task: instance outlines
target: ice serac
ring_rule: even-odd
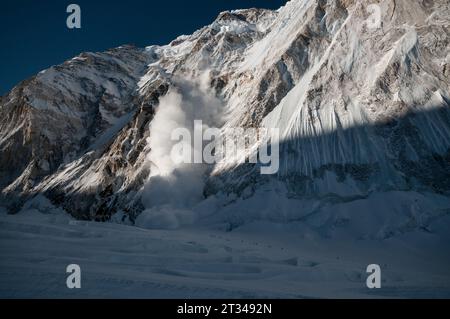
[[[318,0],[292,0],[279,10],[251,9],[222,12],[214,22],[190,35],[181,36],[165,46],[150,46],[144,49],[125,46],[103,53],[87,53],[56,67],[51,68],[20,84],[1,100],[0,140],[1,154],[0,163],[2,195],[8,200],[11,211],[17,210],[26,199],[37,194],[43,194],[78,218],[106,220],[118,210],[134,219],[144,208],[139,196],[154,167],[147,157],[151,150],[147,140],[152,138],[149,128],[161,97],[172,91],[185,89],[182,84],[188,79],[192,84],[215,94],[220,101],[223,129],[231,127],[280,128],[280,171],[272,176],[259,175],[259,166],[237,162],[231,157],[209,169],[204,192],[206,197],[223,193],[244,198],[259,196],[261,192],[277,192],[270,185],[286,190],[287,197],[306,201],[303,217],[329,204],[339,204],[363,200],[387,192],[433,193],[448,199],[450,188],[450,10],[447,0],[424,1],[384,0],[376,2],[381,10],[381,20],[378,27],[371,20],[370,1]],[[431,217],[449,212],[450,204],[446,205]]]

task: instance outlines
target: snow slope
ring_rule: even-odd
[[[186,228],[175,231],[163,230],[152,230],[112,223],[99,223],[75,220],[56,212],[43,214],[36,210],[29,210],[15,216],[2,214],[0,218],[0,248],[2,255],[0,262],[0,297],[5,298],[232,298],[307,298],[311,297],[364,298],[423,298],[450,297],[450,273],[448,265],[450,258],[447,247],[449,233],[444,230],[450,226],[449,216],[429,226],[433,232],[418,232],[406,234],[381,242],[377,240],[327,239],[305,229],[302,223],[281,224],[266,222],[251,223],[233,232],[224,232],[216,229]],[[366,287],[366,266],[375,262],[381,265],[382,273],[382,289],[371,290]],[[81,266],[81,289],[69,290],[66,286],[66,265],[74,263]]]

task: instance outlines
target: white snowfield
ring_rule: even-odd
[[[448,250],[450,215],[429,224],[426,229],[417,228],[384,238],[357,236],[357,232],[373,223],[372,231],[391,212],[372,214],[384,205],[379,198],[373,201],[333,208],[338,216],[333,226],[313,227],[299,220],[288,223],[276,223],[268,221],[249,222],[228,232],[223,224],[213,222],[215,217],[232,212],[219,211],[205,219],[209,225],[183,226],[175,230],[147,229],[110,222],[102,223],[74,220],[44,200],[38,205],[32,205],[17,215],[9,215],[3,210],[0,216],[0,297],[6,298],[241,298],[450,298],[450,254]],[[66,285],[66,266],[77,263],[81,268],[81,289],[69,289]],[[381,289],[369,289],[366,285],[366,266],[377,263],[381,268]],[[255,207],[254,203],[243,201],[237,204],[240,209]],[[360,216],[360,218],[345,220],[341,214]],[[375,206],[373,211],[367,210],[367,206]]]

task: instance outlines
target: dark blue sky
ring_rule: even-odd
[[[189,34],[201,27],[212,22],[219,12],[231,9],[257,7],[277,9],[286,3],[286,0],[178,0],[156,1],[132,0],[118,1],[96,0],[73,0],[69,1],[59,0],[3,0],[0,4],[0,95],[4,94],[19,82],[52,65],[59,64],[83,51],[101,51],[124,44],[134,44],[142,47],[153,44],[166,44],[181,34]],[[67,13],[66,8],[71,2],[81,6],[82,28],[70,30],[66,26]]]

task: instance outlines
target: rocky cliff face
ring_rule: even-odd
[[[20,84],[0,100],[0,165],[2,194],[12,212],[17,211],[25,200],[37,194],[43,194],[78,218],[106,220],[119,209],[134,218],[144,209],[139,193],[154,168],[148,158],[151,151],[148,141],[152,139],[149,128],[161,98],[172,90],[181,89],[183,81],[187,79],[213,94],[219,101],[222,127],[274,127],[280,129],[280,172],[273,176],[260,176],[258,166],[227,159],[208,170],[204,192],[206,197],[221,192],[250,196],[262,186],[275,180],[286,185],[290,198],[315,198],[320,201],[347,201],[390,190],[410,190],[439,193],[448,196],[450,189],[450,20],[450,8],[447,0],[424,1],[384,0],[376,2],[382,16],[378,27],[370,24],[369,1],[331,1],[292,0],[277,11],[253,9],[224,12],[210,25],[188,36],[182,36],[165,46],[152,46],[142,49],[126,46],[103,53],[85,53],[59,66],[53,67]]]

